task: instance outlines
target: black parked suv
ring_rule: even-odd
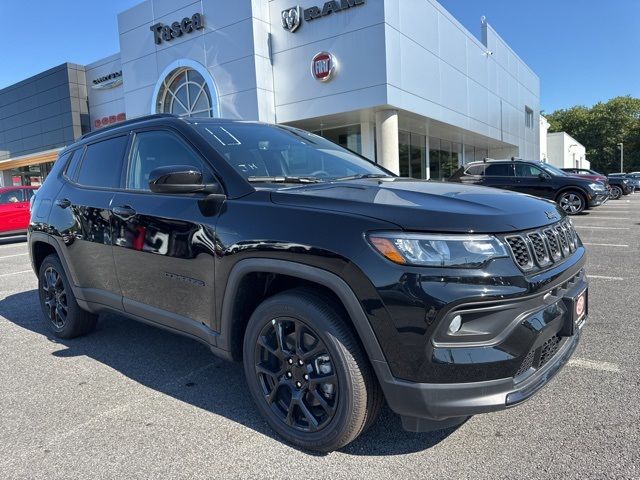
[[[630,180],[624,176],[618,175],[609,175],[608,179],[610,186],[610,199],[616,200],[620,198],[624,195],[628,195],[634,192],[635,189]]]
[[[608,190],[602,183],[568,174],[553,166],[543,162],[518,160],[490,160],[483,162],[473,162],[465,165],[456,171],[447,181],[500,188],[520,192],[555,201],[569,215],[579,214],[586,209],[600,205],[608,199]]]
[[[622,178],[627,180],[632,193],[636,191],[640,190],[640,174],[634,173],[612,173],[607,177],[610,179],[617,179]]]
[[[456,425],[475,414],[505,409],[532,397],[566,363],[576,347],[587,315],[587,279],[584,271],[585,249],[562,209],[538,199],[501,190],[400,178],[320,137],[298,129],[250,122],[153,116],[122,123],[87,135],[63,151],[33,202],[29,247],[44,316],[53,334],[66,339],[92,331],[99,313],[114,312],[197,339],[222,358],[243,361],[248,390],[261,414],[279,435],[299,446],[326,451],[343,447],[374,422],[384,401],[401,417],[405,428],[416,432]]]

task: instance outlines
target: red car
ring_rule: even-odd
[[[608,177],[597,172],[593,170],[581,168],[562,168],[562,170],[569,174],[573,175],[577,175],[584,178],[603,183],[608,187],[609,185]]]
[[[30,201],[38,187],[24,186],[8,187],[0,188],[0,236],[4,236],[18,234],[26,233],[30,219]]]

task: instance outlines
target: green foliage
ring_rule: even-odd
[[[628,96],[622,96],[611,99],[605,103],[600,102],[591,107],[577,106],[567,109],[558,110],[546,116],[550,124],[549,132],[566,132],[585,146],[587,159],[591,162],[592,169],[605,173],[618,172],[620,168],[620,150],[617,144],[624,143],[624,165],[625,171],[640,171],[640,98],[635,98]]]

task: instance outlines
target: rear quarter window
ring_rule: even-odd
[[[466,175],[482,176],[484,173],[485,164],[479,164],[477,165],[472,165],[467,168],[465,172]]]

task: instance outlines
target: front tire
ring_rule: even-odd
[[[617,186],[612,186],[610,190],[610,197],[612,200],[616,200],[620,199],[623,194],[623,192],[621,188]]]
[[[43,261],[39,270],[38,282],[40,303],[48,328],[56,337],[68,339],[87,334],[96,327],[97,316],[81,309],[76,300],[59,258],[55,255],[49,255]]]
[[[265,300],[251,316],[245,334],[243,352],[245,373],[251,395],[261,414],[277,433],[291,443],[303,448],[324,451],[332,451],[341,448],[357,438],[364,429],[375,421],[381,406],[381,393],[369,363],[339,306],[332,303],[331,299],[304,289],[297,289],[278,294]]]
[[[584,211],[586,207],[586,199],[582,193],[574,190],[570,190],[562,193],[558,196],[557,202],[567,215],[576,215]]]

